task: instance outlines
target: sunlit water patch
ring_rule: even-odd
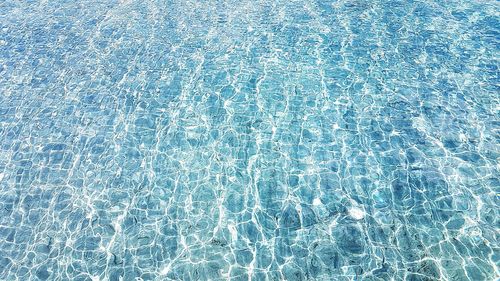
[[[58,0],[52,1],[0,1],[0,280],[465,280],[494,280],[499,277],[498,211],[499,197],[499,7],[496,1],[401,1],[329,0],[211,1]]]

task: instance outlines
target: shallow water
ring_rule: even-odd
[[[366,1],[362,0],[338,1],[205,1],[57,1],[0,1],[0,280],[483,280],[499,278],[499,163],[499,4],[494,1]]]

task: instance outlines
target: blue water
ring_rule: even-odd
[[[500,29],[499,2],[477,0],[451,1],[346,0],[328,1],[269,0],[265,1],[152,0],[14,1],[0,1],[0,280],[494,280],[499,278],[500,130],[499,59]]]

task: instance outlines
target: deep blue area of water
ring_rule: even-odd
[[[499,277],[500,130],[499,59],[499,5],[497,1],[301,0],[232,1],[198,0],[152,0],[12,1],[0,1],[0,280],[451,280],[490,281]]]

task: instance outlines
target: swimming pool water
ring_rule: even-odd
[[[499,278],[499,88],[499,5],[497,1],[332,0],[304,1],[113,0],[0,1],[0,280],[485,280]]]

